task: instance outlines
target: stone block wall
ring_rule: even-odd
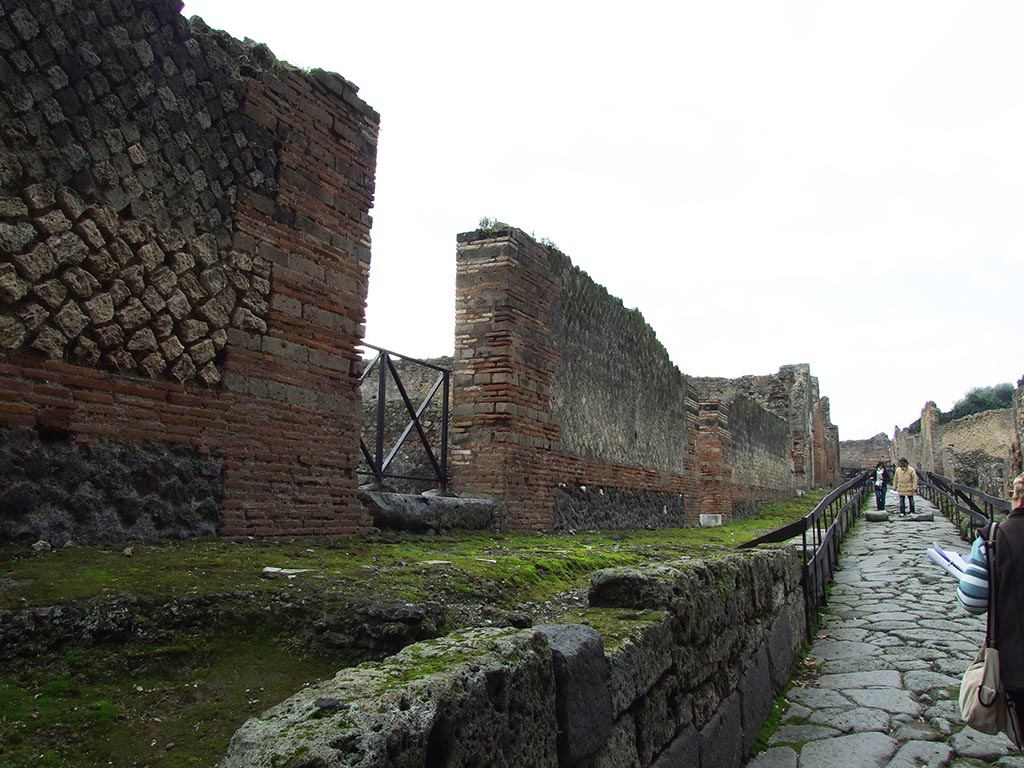
[[[1016,423],[1018,415],[1013,408],[992,410],[964,417],[943,424],[939,423],[939,410],[934,402],[929,401],[922,410],[919,433],[912,433],[907,430],[896,430],[891,449],[893,460],[904,457],[917,468],[935,472],[998,497],[1008,498],[1012,478],[1019,473],[1019,440]]]
[[[728,404],[728,419],[730,462],[732,473],[733,497],[731,501],[732,517],[742,517],[756,512],[758,502],[768,499],[787,498],[793,494],[794,482],[790,453],[792,446],[789,425],[784,419],[766,410],[749,397],[739,395]]]
[[[458,236],[456,342],[453,366],[453,471],[457,490],[501,499],[505,506],[504,525],[519,529],[567,529],[660,527],[698,524],[702,518],[725,521],[753,510],[760,501],[784,497],[809,484],[834,485],[838,478],[838,436],[808,366],[785,366],[778,375],[737,380],[700,380],[697,386],[677,369],[639,312],[627,308],[555,249],[540,245],[520,230],[504,226]]]
[[[840,446],[840,460],[841,468],[852,474],[856,471],[875,468],[879,461],[889,462],[891,458],[891,441],[885,433],[880,433],[866,440],[857,440],[841,441]]]
[[[498,498],[505,504],[502,525],[517,529],[565,529],[695,524],[699,513],[695,459],[695,407],[685,378],[675,367],[645,321],[578,270],[560,252],[540,244],[519,230],[505,228],[460,234],[457,256],[457,298],[453,388],[452,461],[457,490]],[[621,517],[601,511],[600,501],[610,494],[637,501],[632,513]]]
[[[707,377],[695,377],[692,381],[701,398],[714,401],[728,402],[741,395],[748,397],[766,410],[785,420],[790,430],[790,462],[792,467],[794,487],[805,490],[814,487],[829,487],[837,484],[839,475],[839,451],[838,430],[830,421],[827,399],[820,397],[818,379],[810,374],[810,367],[806,364],[782,366],[776,374],[743,376],[735,379]]]
[[[356,377],[369,265],[369,238],[378,118],[342,77],[321,71],[305,73],[277,61],[264,46],[242,43],[180,15],[181,4],[172,0],[11,0],[0,12],[0,384],[0,424],[24,429],[41,445],[55,433],[83,460],[97,442],[114,451],[184,452],[200,463],[216,458],[223,466],[223,484],[215,495],[217,530],[225,534],[340,533],[358,530],[369,522],[355,495],[359,402]],[[25,536],[42,533],[36,518],[72,520],[54,537],[71,537],[89,525],[56,502],[14,505],[0,497],[0,514]],[[135,530],[150,535],[160,527],[145,524]]]
[[[593,576],[590,592],[592,626],[576,624],[550,625],[524,630],[493,628],[468,630],[410,646],[381,663],[344,670],[329,681],[314,685],[248,722],[235,734],[221,768],[285,765],[301,757],[303,764],[330,766],[480,765],[579,768],[659,767],[738,768],[750,754],[758,732],[790,674],[806,633],[799,553],[787,547],[702,563],[606,570]]]

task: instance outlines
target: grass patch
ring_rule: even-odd
[[[122,548],[73,546],[38,555],[23,547],[0,547],[0,608],[55,605],[89,597],[195,595],[278,590],[320,578],[413,601],[437,598],[438,591],[490,595],[496,583],[501,592],[515,591],[517,600],[541,599],[585,582],[590,573],[601,568],[688,556],[716,557],[715,549],[730,548],[806,515],[823,495],[810,493],[788,501],[763,505],[756,515],[719,527],[579,534],[500,535],[487,533],[461,533],[439,536],[420,536],[398,533],[327,540],[247,541],[204,540],[131,545],[132,556],[124,556]],[[308,570],[294,580],[271,580],[260,577],[264,566]]]
[[[13,609],[123,596],[163,599],[191,595],[301,594],[304,599],[374,595],[412,602],[431,601],[454,607],[472,603],[514,610],[587,586],[591,573],[602,568],[691,558],[710,559],[731,554],[735,546],[808,514],[823,494],[808,494],[784,503],[763,505],[758,514],[722,527],[579,534],[500,535],[477,532],[423,537],[399,533],[328,540],[244,541],[211,540],[131,545],[132,556],[123,555],[123,546],[95,547],[73,546],[38,555],[23,547],[0,548],[0,608]],[[138,640],[116,646],[98,645],[8,662],[0,672],[0,765],[70,766],[211,766],[221,758],[233,733],[244,720],[353,662],[352,658],[298,644],[296,628],[255,619],[234,627],[226,620],[149,642]],[[610,651],[644,625],[661,620],[661,613],[586,608],[565,614],[566,621],[585,621],[601,633]],[[293,579],[266,579],[260,574],[265,566],[307,569]],[[452,661],[424,659],[410,674],[426,674]],[[454,614],[451,630],[476,615],[468,611]]]
[[[136,641],[121,647],[99,647],[33,659],[31,663],[10,665],[0,679],[0,765],[49,766],[67,768],[86,766],[212,766],[220,759],[232,734],[245,720],[316,679],[332,676],[343,661],[289,645],[280,638],[259,632],[246,634],[197,635],[181,639],[179,646],[150,646]]]

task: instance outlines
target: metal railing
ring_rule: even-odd
[[[872,490],[870,471],[865,471],[829,492],[813,510],[801,519],[739,546],[739,548],[750,548],[760,544],[785,542],[800,537],[802,546],[802,583],[805,607],[805,623],[808,642],[812,639],[815,630],[819,608],[827,602],[827,588],[836,570],[842,543],[860,512],[866,497]]]
[[[965,525],[968,538],[972,541],[978,530],[994,520],[996,511],[1004,514],[1010,511],[1011,505],[1009,501],[992,496],[975,488],[957,483],[950,479],[929,471],[920,471],[919,476],[919,493],[937,506],[963,533]]]
[[[376,370],[378,375],[375,417],[374,448],[372,453],[364,440],[360,437],[360,448],[370,470],[356,470],[361,474],[372,474],[377,487],[383,487],[385,478],[416,481],[434,481],[442,493],[447,492],[450,479],[448,463],[448,432],[451,371],[424,361],[409,357],[365,343],[361,346],[378,351],[376,356],[367,365],[359,380],[363,382]],[[433,471],[433,477],[412,476],[387,472],[412,430],[415,430]],[[418,406],[413,405],[392,358],[397,358],[435,370],[439,374]],[[389,379],[395,385],[410,419],[385,456],[387,388]],[[421,417],[440,389],[441,393],[440,444],[437,456],[425,432]]]

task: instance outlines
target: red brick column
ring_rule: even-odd
[[[557,469],[543,459],[559,446],[559,430],[550,413],[550,382],[559,357],[551,342],[546,318],[558,288],[548,277],[547,250],[516,230],[506,228],[495,233],[475,232],[460,236],[457,257],[456,321],[453,389],[452,464],[457,490],[505,500],[505,518],[496,524],[514,529],[549,529],[553,526],[552,491],[557,482]]]
[[[732,520],[732,506],[734,494],[732,479],[732,468],[729,462],[729,446],[731,437],[728,428],[728,405],[723,402],[700,402],[697,443],[697,455],[699,475],[700,514],[722,515],[722,523]]]

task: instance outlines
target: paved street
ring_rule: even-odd
[[[932,521],[900,519],[895,495],[891,491],[887,500],[889,522],[869,522],[861,519],[845,544],[830,600],[810,654],[816,662],[816,675],[791,689],[783,724],[773,736],[770,748],[748,761],[747,768],[913,768],[947,766],[1024,766],[1024,754],[1013,752],[1006,737],[980,734],[961,722],[957,700],[960,676],[977,651],[984,637],[984,617],[972,617],[961,609],[955,599],[956,581],[928,559],[926,549],[934,542],[965,555],[969,548],[954,528],[929,502],[917,496],[917,513],[933,512]]]

